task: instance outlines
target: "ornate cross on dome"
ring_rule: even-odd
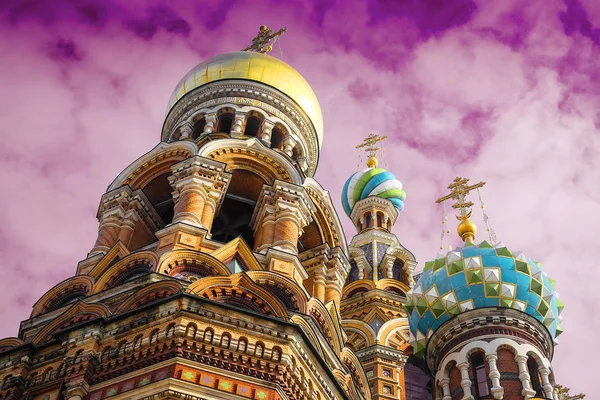
[[[259,29],[257,36],[252,40],[252,44],[241,51],[251,51],[260,53],[265,54],[272,50],[272,45],[282,34],[286,32],[287,28],[285,27],[281,29],[276,32],[274,32],[265,25],[261,25]]]
[[[453,199],[457,202],[451,208],[458,209],[460,213],[456,218],[460,220],[465,220],[470,217],[472,212],[470,209],[473,205],[471,201],[466,201],[466,196],[469,192],[485,185],[483,181],[473,185],[468,186],[469,179],[467,178],[456,177],[452,183],[447,187],[452,191],[447,195],[436,200],[436,203],[441,203],[449,199]]]
[[[367,153],[368,157],[367,165],[372,168],[377,166],[377,161],[376,156],[377,152],[383,147],[377,147],[376,144],[386,139],[388,137],[372,133],[364,139],[362,143],[356,146],[356,149],[363,150]]]

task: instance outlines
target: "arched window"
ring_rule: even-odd
[[[215,132],[221,132],[229,134],[231,130],[234,121],[235,115],[234,111],[231,109],[224,109],[219,112],[217,120],[217,127]]]
[[[206,328],[206,331],[205,329],[204,334],[203,341],[212,344],[213,337],[214,335],[214,331],[210,328]]]
[[[227,333],[223,333],[221,337],[221,339],[220,346],[224,348],[229,349],[231,338],[231,336]]]
[[[396,259],[392,267],[392,279],[394,279],[399,281],[403,281],[403,268],[404,264],[401,260],[397,259]]]
[[[377,213],[377,227],[384,227],[384,217],[382,213]]]
[[[528,356],[527,365],[529,371],[532,389],[536,392],[536,395],[540,396],[544,396],[543,387],[542,388],[541,378],[538,365],[536,360],[532,356]]]
[[[371,213],[367,214],[365,220],[366,218],[366,228],[372,228],[373,226],[373,219]]]
[[[141,349],[142,343],[143,338],[142,335],[139,335],[134,339],[133,350],[136,351],[140,349]]]
[[[489,386],[487,380],[487,376],[485,362],[483,354],[484,353],[478,352],[471,355],[470,360],[474,381],[473,385],[475,390],[476,398],[481,398],[490,394]]]
[[[285,136],[285,130],[283,127],[279,125],[275,125],[271,132],[271,144],[269,148],[282,150],[283,148],[283,143]]]
[[[197,328],[195,324],[191,323],[187,326],[185,334],[186,337],[195,338],[197,330]]]
[[[144,186],[142,190],[152,205],[163,221],[166,226],[172,222],[174,211],[174,202],[172,194],[173,190],[167,178],[171,175],[170,171],[158,176]],[[141,246],[145,245],[145,241],[138,245]],[[153,236],[151,240],[155,240]],[[133,250],[137,248],[130,248]]]
[[[272,361],[277,362],[278,362],[281,360],[282,352],[281,348],[277,346],[274,346],[272,350]]]
[[[248,344],[248,340],[244,337],[240,337],[238,341],[237,347],[237,351],[241,353],[245,353],[247,349]]]
[[[257,342],[255,346],[255,354],[253,354],[257,357],[263,357],[264,353],[264,343],[260,342]]]
[[[171,324],[167,327],[166,334],[166,338],[173,338],[175,334],[175,324]]]
[[[156,329],[152,331],[149,338],[149,344],[156,344],[158,340],[158,337],[159,331],[160,330]]]
[[[255,112],[251,112],[248,116],[246,122],[244,133],[245,136],[260,137],[262,122],[263,124],[263,120],[259,114]]]
[[[350,283],[354,281],[359,279],[359,269],[355,261],[351,260],[353,261],[350,261],[350,267],[351,265],[350,272],[348,278],[348,283]]]

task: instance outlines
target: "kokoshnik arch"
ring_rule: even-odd
[[[0,395],[2,399],[67,400],[136,399],[349,399],[357,400],[400,399],[557,399],[551,361],[560,326],[562,306],[553,283],[532,260],[497,243],[474,243],[475,227],[470,221],[467,180],[452,184],[450,197],[461,211],[459,232],[466,246],[438,256],[415,277],[416,259],[391,231],[407,198],[401,183],[392,173],[378,167],[376,143],[382,138],[371,134],[363,144],[369,156],[367,168],[351,175],[343,189],[341,206],[358,230],[348,245],[334,203],[325,189],[313,178],[325,132],[319,103],[307,81],[287,63],[266,54],[279,34],[263,27],[247,50],[218,55],[199,64],[181,80],[170,98],[159,144],[118,174],[102,197],[98,211],[99,234],[87,257],[78,264],[75,275],[53,287],[34,304],[31,316],[21,324],[18,337],[0,340]]]

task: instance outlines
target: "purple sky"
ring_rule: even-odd
[[[0,179],[2,190],[0,198],[0,297],[0,337],[16,335],[19,322],[28,317],[34,302],[52,286],[75,273],[76,265],[93,246],[97,228],[95,215],[101,195],[119,171],[158,143],[167,101],[178,80],[196,64],[212,55],[245,47],[263,23],[273,28],[289,27],[282,39],[283,60],[295,67],[309,81],[321,103],[326,127],[317,178],[330,192],[340,213],[339,194],[345,179],[358,168],[354,146],[371,131],[388,135],[385,162],[403,183],[409,197],[395,230],[404,245],[415,253],[421,266],[439,250],[441,210],[433,201],[446,193],[446,186],[457,174],[488,182],[482,192],[490,218],[499,240],[541,262],[545,270],[559,282],[557,288],[566,307],[563,333],[553,361],[558,381],[595,399],[600,393],[591,375],[597,364],[598,309],[600,270],[593,260],[600,249],[597,233],[600,208],[600,2],[595,0],[481,1],[462,0],[272,1],[108,1],[17,1],[0,1]],[[476,206],[474,213],[483,239],[486,231]],[[346,216],[341,214],[348,237],[354,233]],[[451,216],[453,238],[456,224]]]

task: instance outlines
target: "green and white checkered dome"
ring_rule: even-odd
[[[459,314],[475,309],[490,307],[500,307],[511,308],[525,313],[537,319],[547,328],[554,341],[562,332],[561,326],[563,305],[555,289],[555,281],[551,279],[540,268],[540,264],[528,258],[521,252],[511,252],[502,242],[493,246],[484,241],[476,245],[467,244],[463,247],[458,247],[446,254],[438,254],[435,260],[426,263],[422,274],[412,290],[407,293],[408,300],[404,307],[408,315],[411,337],[411,344],[416,355],[423,355],[430,337],[444,323]]]

